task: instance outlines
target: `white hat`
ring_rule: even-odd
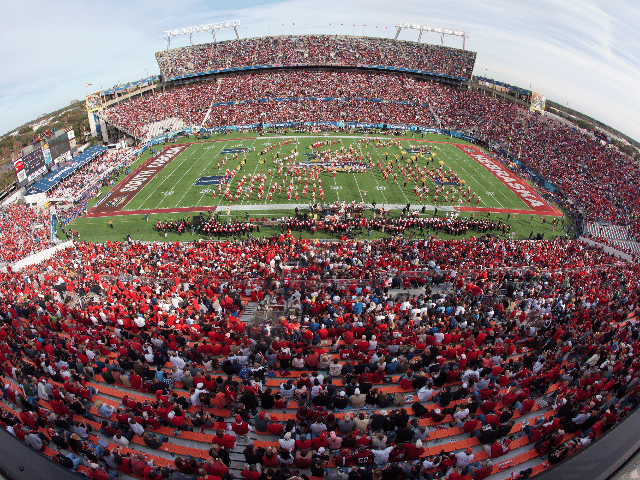
[[[354,393],[354,395],[360,395],[360,393],[361,393],[359,388],[355,388]]]
[[[89,464],[89,467],[93,469],[99,468],[99,465],[95,463],[94,464],[93,462]]]
[[[320,447],[318,450],[318,454],[323,454],[325,452],[325,448],[324,447]]]
[[[204,386],[204,384],[202,383],[198,383],[196,387],[199,389],[202,389]]]

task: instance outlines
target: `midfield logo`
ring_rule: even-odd
[[[206,177],[201,177],[196,181],[195,186],[203,186],[218,185],[221,183],[227,184],[229,179],[222,176],[204,176]]]

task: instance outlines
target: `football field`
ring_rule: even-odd
[[[474,216],[510,223],[519,238],[527,238],[540,231],[550,238],[564,234],[568,225],[563,224],[556,229],[546,218],[563,215],[554,206],[542,199],[530,185],[477,146],[448,136],[432,134],[407,134],[403,137],[344,134],[305,134],[269,135],[235,132],[231,135],[212,135],[210,139],[178,138],[177,142],[154,146],[88,203],[87,213],[68,226],[88,241],[124,240],[188,240],[177,232],[161,233],[155,227],[158,222],[179,222],[203,214],[207,219],[211,215],[223,222],[261,220],[261,236],[277,235],[281,231],[276,219],[294,216],[297,208],[301,214],[312,213],[318,221],[341,210],[342,204],[353,204],[362,216],[370,219],[380,212],[390,219],[398,218],[408,203],[416,215],[427,217],[455,214],[461,218]],[[385,237],[385,233],[374,231],[373,238]],[[319,236],[334,237],[325,231]]]
[[[245,211],[289,209],[319,203],[359,203],[393,209],[405,206],[452,209],[491,209],[499,211],[526,211],[531,209],[522,197],[492,171],[471,157],[462,144],[453,142],[447,136],[438,141],[336,135],[324,137],[265,137],[194,143],[173,152],[170,146],[156,152],[150,161],[164,153],[172,153],[157,171],[145,169],[144,164],[131,175],[133,182],[121,181],[128,198],[123,198],[115,187],[110,199],[119,208],[107,210],[109,215],[133,212],[160,212],[216,209]]]

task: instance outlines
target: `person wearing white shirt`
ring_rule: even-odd
[[[283,396],[285,398],[292,398],[295,392],[295,387],[294,389],[293,381],[290,382],[292,383],[286,382],[288,383],[281,383],[280,388],[280,392]]]
[[[417,396],[419,401],[422,402],[428,401],[431,397],[433,393],[433,388],[427,385],[425,385],[417,391]]]
[[[127,447],[129,443],[129,441],[126,437],[119,435],[121,434],[117,434],[112,437],[113,442],[122,446]]]
[[[38,384],[38,397],[44,401],[48,401],[49,399],[49,395],[46,388],[46,382],[42,379]]]
[[[196,406],[201,406],[201,403],[199,397],[200,393],[207,392],[207,389],[205,388],[203,383],[198,383],[195,388],[194,393],[190,396],[191,404],[191,405]]]
[[[454,415],[454,417],[456,421],[455,423],[457,423],[461,421],[466,418],[469,414],[469,409],[467,408],[463,408],[465,409],[459,409]]]
[[[184,369],[184,368],[186,364],[185,360],[178,356],[179,355],[175,352],[171,352],[170,360],[172,364],[176,366],[180,370]]]
[[[154,356],[152,348],[149,346],[148,348],[147,346],[146,352],[144,355],[145,360],[150,364],[153,364],[154,358]]]
[[[373,453],[375,465],[382,465],[388,463],[390,453],[394,450],[394,446],[390,446],[382,449],[375,449],[371,450],[372,455]]]
[[[181,382],[183,377],[184,372],[183,370],[178,368],[174,365],[172,368],[172,372],[171,375],[174,382]]]
[[[469,447],[466,451],[455,453],[456,461],[455,466],[460,468],[464,468],[474,461],[474,456],[471,448]]]
[[[142,436],[144,433],[144,427],[140,424],[135,421],[135,419],[131,418],[129,422],[129,424],[131,428],[136,435]]]
[[[285,449],[291,452],[294,450],[295,446],[295,439],[292,438],[291,433],[292,432],[287,432],[284,436],[284,438],[279,440],[280,447]]]
[[[139,316],[134,319],[134,322],[138,328],[144,328],[146,322],[144,318],[145,317]]]
[[[180,297],[174,293],[172,294],[171,303],[174,309],[176,309],[179,307],[180,301]]]
[[[310,383],[313,384],[315,379],[318,379],[319,384],[322,385],[324,380],[324,376],[322,374],[316,373],[316,375],[314,375],[310,376]]]
[[[58,360],[60,361],[54,363],[55,366],[59,371],[63,366],[67,368],[69,367],[69,365],[66,361],[62,360]]]

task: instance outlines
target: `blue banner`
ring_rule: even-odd
[[[275,64],[273,65],[263,65],[228,68],[207,71],[166,78],[165,81],[171,81],[187,79],[203,76],[222,73],[257,70],[282,68],[283,64]],[[439,73],[396,67],[358,64],[356,66],[360,68],[397,72],[406,72],[459,81],[467,81],[467,78],[448,75]],[[294,66],[317,66],[316,64],[297,64]],[[326,66],[341,66],[341,64],[330,64]],[[125,87],[117,87],[120,88],[127,88]]]

